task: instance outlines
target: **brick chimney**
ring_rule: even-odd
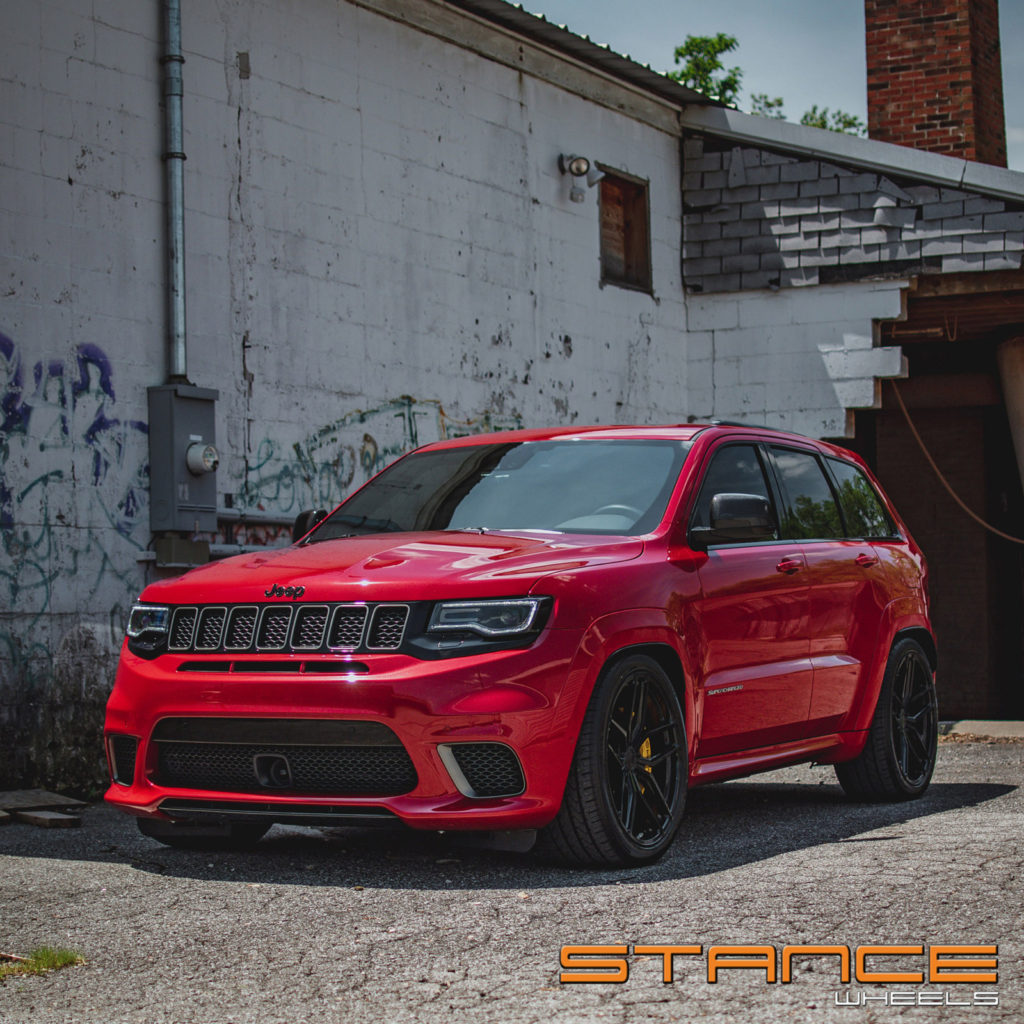
[[[870,138],[1005,167],[1007,161],[997,0],[865,0],[867,58],[868,132]]]

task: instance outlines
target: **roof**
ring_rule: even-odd
[[[544,15],[530,13],[520,5],[514,5],[503,0],[446,0],[450,5],[462,9],[517,33],[528,37],[564,54],[679,106],[691,104],[713,106],[721,106],[717,101],[686,87],[651,68],[613,50],[609,46],[595,43],[587,36],[577,35],[564,26],[548,21]]]
[[[448,4],[541,44],[678,107],[682,128],[786,153],[804,154],[898,178],[966,190],[1018,203],[1024,200],[1024,173],[976,162],[784,121],[750,115],[731,109],[606,46],[592,41],[506,0],[445,0]]]

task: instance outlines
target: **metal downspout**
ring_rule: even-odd
[[[165,154],[167,193],[168,275],[167,288],[168,334],[168,383],[187,382],[184,220],[184,160],[182,104],[183,94],[182,67],[184,60],[181,50],[181,15],[180,0],[164,0],[165,51],[162,60],[164,71],[165,123]]]

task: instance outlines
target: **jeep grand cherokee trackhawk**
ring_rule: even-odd
[[[936,751],[935,645],[929,621],[924,558],[895,511],[859,458],[831,445],[771,430],[716,425],[518,431],[441,441],[401,457],[329,514],[303,514],[292,546],[230,558],[148,586],[132,610],[104,731],[112,782],[106,799],[137,816],[141,832],[172,845],[254,842],[274,822],[331,825],[391,821],[422,829],[539,829],[540,845],[572,864],[623,865],[651,861],[667,850],[679,826],[688,787],[800,762],[832,762],[844,791],[857,800],[901,800],[919,796],[930,782]]]

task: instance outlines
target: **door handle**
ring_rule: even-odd
[[[860,553],[855,559],[857,565],[863,568],[869,568],[877,565],[879,560],[876,556],[864,553]]]
[[[802,560],[796,558],[786,557],[779,562],[776,567],[778,572],[790,575],[800,570],[803,566]]]

